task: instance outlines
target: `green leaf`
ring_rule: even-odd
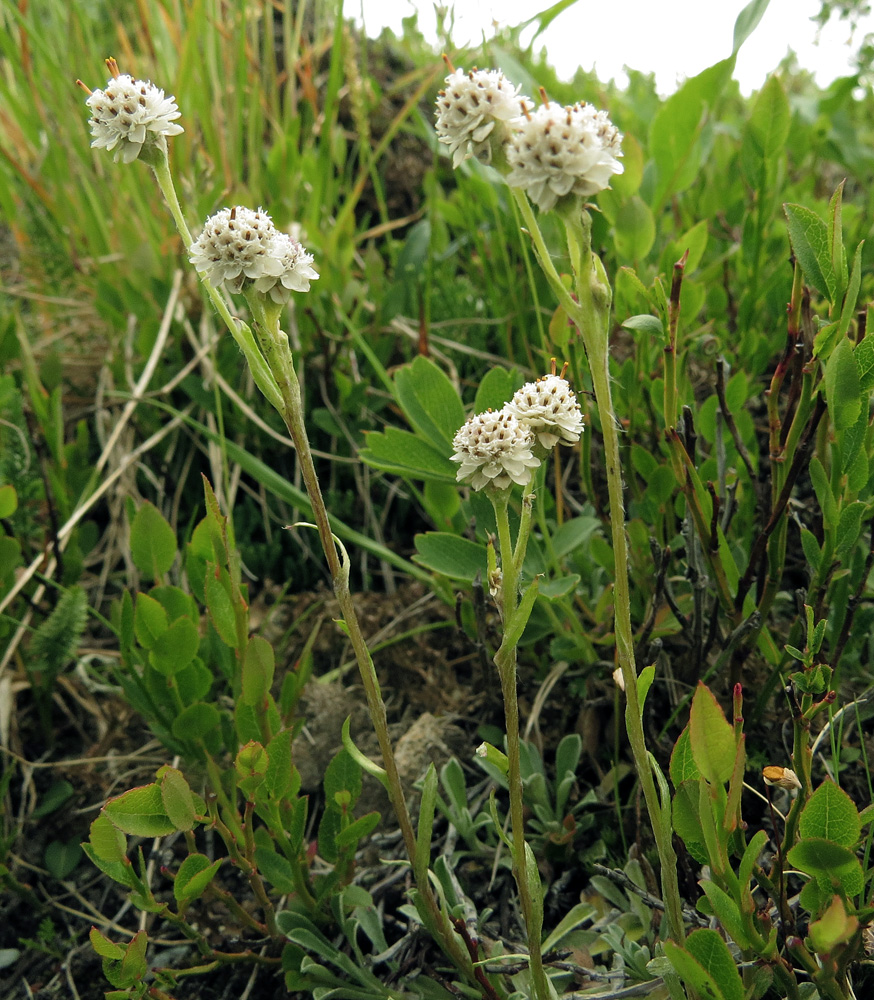
[[[14,514],[18,506],[17,494],[15,488],[11,485],[7,484],[0,487],[0,518],[9,518]]]
[[[132,835],[146,837],[162,836],[175,831],[176,827],[164,809],[160,787],[155,783],[135,788],[109,800],[104,807],[104,811],[114,825],[123,832]]]
[[[189,741],[196,741],[202,739],[220,724],[220,716],[218,711],[212,703],[196,702],[182,710],[172,724],[172,732],[175,737]]]
[[[701,773],[695,762],[692,751],[690,727],[687,725],[681,733],[676,742],[672,752],[669,768],[669,773],[675,788],[679,788],[684,781],[700,779]]]
[[[652,203],[659,206],[669,195],[687,188],[698,175],[701,158],[701,148],[698,140],[704,116],[704,100],[696,78],[686,81],[680,89],[665,101],[652,121],[649,132],[649,152],[658,170],[658,180]]]
[[[177,548],[175,533],[170,525],[156,507],[147,501],[137,511],[130,528],[130,551],[134,564],[146,579],[159,579],[169,570],[176,556]]]
[[[861,396],[861,384],[852,345],[846,337],[841,337],[825,363],[824,379],[829,410],[836,430],[843,430],[852,426],[858,419],[862,403]]]
[[[260,636],[254,636],[248,641],[242,671],[242,689],[243,701],[252,706],[257,706],[263,703],[271,687],[273,681],[275,665],[274,651],[269,642]]]
[[[796,258],[808,283],[834,303],[837,287],[837,281],[833,268],[829,248],[829,234],[827,226],[814,212],[802,205],[788,203],[784,205],[791,245]]]
[[[858,541],[861,531],[862,518],[867,510],[867,505],[859,501],[855,501],[845,506],[841,511],[835,542],[835,558],[844,559],[852,550]]]
[[[174,896],[178,903],[186,903],[198,898],[204,891],[212,880],[223,862],[221,858],[213,862],[201,854],[196,853],[187,855],[177,871],[173,886]]]
[[[643,260],[649,252],[655,240],[656,230],[655,221],[651,208],[637,195],[635,195],[619,207],[614,224],[615,245],[620,258],[637,262]]]
[[[417,873],[425,872],[429,867],[434,816],[437,793],[437,774],[435,766],[432,761],[427,770],[422,787],[416,838],[415,863],[415,869]]]
[[[366,447],[359,451],[359,457],[369,465],[382,471],[427,482],[455,484],[458,466],[448,458],[452,447],[444,442],[440,450],[416,434],[394,427],[387,427],[384,432],[367,432],[365,438]]]
[[[788,100],[780,79],[777,75],[772,75],[767,80],[754,102],[749,121],[749,132],[763,160],[770,161],[783,156],[790,126],[790,110]]]
[[[712,785],[721,784],[728,781],[732,774],[735,756],[735,741],[733,727],[728,723],[722,710],[712,693],[700,680],[692,702],[689,727],[692,752],[695,763],[701,773]]]
[[[59,809],[74,796],[75,792],[72,784],[66,778],[53,782],[45,792],[40,796],[38,805],[31,815],[30,819],[40,819],[51,814]]]
[[[196,627],[190,618],[186,616],[178,619],[156,638],[149,653],[149,663],[156,670],[165,676],[170,677],[187,667],[195,658],[200,644],[200,637]]]
[[[489,368],[481,380],[476,395],[474,403],[474,413],[482,413],[489,409],[500,410],[512,397],[521,384],[521,380],[515,368],[509,370],[499,366]]]
[[[737,53],[746,40],[757,27],[768,7],[770,0],[752,0],[740,12],[735,22],[733,36],[733,54]]]
[[[787,854],[787,858],[791,865],[809,874],[823,874],[836,873],[858,862],[854,852],[848,847],[823,838],[808,837],[798,841]]]
[[[236,618],[230,591],[230,579],[226,570],[222,569],[217,575],[215,566],[210,565],[207,570],[204,587],[205,591],[205,601],[213,626],[224,643],[231,648],[235,648],[237,643]]]
[[[664,329],[661,320],[655,316],[642,314],[630,317],[622,323],[623,328],[642,331],[648,334],[654,340],[661,342],[665,339]]]
[[[274,798],[278,799],[286,796],[293,785],[295,779],[292,761],[291,732],[286,730],[280,732],[273,737],[266,748],[269,760],[264,783],[266,791]]]
[[[119,946],[115,944],[102,934],[97,928],[92,926],[89,935],[90,941],[96,953],[103,958],[117,961],[121,961],[125,954],[123,949]]]
[[[464,408],[457,391],[443,371],[431,360],[419,354],[409,366],[399,369],[394,378],[396,395],[400,405],[412,426],[431,442],[439,451],[443,451],[451,442],[455,434],[465,420]]]
[[[288,859],[271,848],[263,846],[255,849],[255,860],[259,871],[268,882],[279,892],[283,894],[292,894],[297,890],[292,866]]]
[[[713,913],[717,918],[722,926],[740,948],[745,949],[751,946],[745,930],[740,910],[736,902],[723,890],[712,881],[705,879],[700,884],[709,902]]]
[[[854,351],[860,383],[861,393],[868,394],[874,387],[874,337],[867,336],[857,344]]]
[[[809,464],[809,472],[812,484],[823,516],[824,525],[828,528],[836,528],[839,520],[837,504],[826,472],[818,456],[813,455]]]
[[[686,845],[691,854],[702,863],[706,863],[708,859],[704,845],[705,839],[699,813],[700,791],[702,779],[686,780],[677,787],[672,803],[672,828]]]
[[[650,688],[653,682],[655,675],[655,664],[643,668],[637,678],[637,685],[638,697],[641,719],[643,716],[645,702]]]
[[[360,840],[370,835],[378,824],[381,818],[379,812],[373,811],[360,817],[343,830],[338,833],[335,838],[335,844],[338,850],[343,850],[356,847]]]
[[[53,840],[49,843],[45,851],[44,860],[47,869],[56,879],[65,879],[74,871],[82,857],[83,853],[78,836],[66,841]]]
[[[124,863],[126,855],[126,839],[124,835],[110,820],[104,813],[100,813],[90,826],[89,843],[95,855],[104,861]]]
[[[415,535],[416,554],[413,558],[415,562],[437,573],[456,579],[472,582],[478,573],[484,581],[487,577],[487,555],[485,546],[448,532],[427,532]]]
[[[137,640],[142,647],[147,650],[152,649],[158,639],[170,627],[166,611],[160,603],[147,595],[140,593],[137,594],[134,618],[134,632]]]
[[[352,805],[357,800],[361,792],[361,768],[345,748],[335,755],[328,765],[323,782],[326,801],[330,803],[335,800],[335,796],[344,791],[350,793]]]
[[[744,994],[743,984],[736,963],[723,939],[718,932],[708,929],[700,929],[691,933],[685,940],[685,950],[697,963],[717,991],[716,995],[724,1000],[743,1000]],[[700,985],[692,984],[703,992],[706,988],[704,979]],[[669,956],[674,961],[673,948]]]
[[[838,330],[840,336],[845,336],[848,332],[856,313],[856,305],[861,283],[862,259],[862,249],[865,241],[861,241],[855,252],[852,273],[844,298]]]
[[[800,532],[802,548],[806,559],[810,567],[814,574],[818,572],[821,560],[821,551],[820,546],[814,534],[805,528],[801,528]]]
[[[180,831],[191,831],[196,824],[197,810],[191,789],[182,773],[178,769],[167,767],[160,772],[159,777],[162,804],[164,810],[176,829]]]
[[[830,779],[826,779],[814,792],[802,811],[799,823],[799,833],[802,838],[822,838],[847,847],[853,847],[860,838],[861,824],[857,808],[849,796]]]

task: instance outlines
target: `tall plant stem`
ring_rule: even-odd
[[[371,719],[383,758],[389,796],[396,815],[411,864],[416,856],[416,838],[398,770],[388,729],[386,711],[375,669],[363,635],[350,589],[348,564],[340,558],[315,468],[306,430],[300,386],[286,336],[278,327],[279,309],[265,309],[262,300],[253,294],[248,298],[255,317],[255,333],[261,353],[276,382],[281,401],[279,409],[296,449],[299,467],[311,505],[320,540],[332,579],[334,592],[359,669]],[[417,879],[417,887],[430,916],[433,931],[438,935],[442,947],[455,964],[473,980],[473,969],[469,958],[440,908],[427,880]]]
[[[512,545],[508,514],[508,492],[489,495],[495,512],[501,561],[501,613],[504,632],[503,640],[494,658],[499,674],[505,713],[508,766],[508,784],[512,841],[513,867],[527,933],[531,976],[536,1000],[549,1000],[550,991],[542,960],[541,938],[542,928],[542,910],[533,899],[530,879],[537,874],[529,871],[525,840],[518,703],[516,677],[518,634],[511,626],[518,610],[519,577],[530,527],[532,497],[528,494],[523,501],[523,514],[515,549]]]
[[[614,595],[615,634],[618,658],[626,693],[626,728],[660,857],[662,887],[670,935],[677,942],[683,942],[684,932],[675,853],[672,845],[669,804],[660,801],[655,785],[652,761],[647,751],[638,692],[631,619],[627,548],[618,431],[612,401],[609,376],[609,312],[612,294],[600,261],[591,251],[591,221],[587,213],[578,207],[563,214],[575,283],[577,302],[571,316],[581,333],[588,359],[603,437],[615,570]]]

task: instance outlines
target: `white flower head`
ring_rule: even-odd
[[[527,426],[544,449],[550,450],[558,443],[572,445],[577,443],[584,428],[582,413],[574,391],[563,377],[553,373],[526,384],[516,392],[505,408],[515,415],[520,424]]]
[[[257,291],[269,294],[273,301],[280,304],[288,300],[291,291],[307,292],[310,288],[310,281],[319,279],[319,275],[313,266],[314,257],[295,239],[280,231],[276,231],[272,248],[272,252],[282,264],[282,271],[276,276],[267,273],[256,279],[254,284]]]
[[[520,423],[506,407],[499,411],[489,410],[471,417],[458,431],[453,440],[454,454],[450,457],[461,464],[456,476],[459,482],[468,482],[476,491],[488,486],[497,489],[506,489],[513,483],[525,486],[530,483],[533,469],[540,465],[540,461],[532,452],[534,441],[531,431]]]
[[[181,115],[173,97],[165,97],[164,91],[147,81],[137,80],[126,74],[120,74],[115,60],[111,59],[106,61],[112,75],[105,88],[90,91],[86,103],[92,114],[90,124],[93,140],[90,146],[114,151],[114,160],[128,163],[140,156],[144,149],[157,146],[162,155],[166,155],[166,137],[182,133],[184,128],[175,121]]]
[[[511,137],[507,150],[507,159],[511,169],[506,179],[510,186],[523,188],[534,203],[543,211],[552,210],[559,198],[569,195],[588,197],[608,187],[612,176],[623,172],[624,168],[617,158],[622,155],[621,146],[622,136],[605,113],[583,102],[568,106],[547,102],[533,110],[526,107],[523,118]]]
[[[448,146],[453,158],[453,168],[457,168],[470,155],[487,164],[491,162],[493,141],[504,144],[511,129],[521,117],[525,98],[519,97],[518,90],[499,70],[480,71],[475,68],[469,72],[459,69],[452,72],[445,80],[445,88],[440,91],[436,103],[435,126],[439,141]]]
[[[222,210],[208,219],[202,232],[189,249],[189,260],[215,288],[226,282],[234,292],[240,292],[248,280],[254,282],[262,278],[278,279],[286,266],[275,251],[277,231],[269,215],[260,208],[256,211],[240,206]]]

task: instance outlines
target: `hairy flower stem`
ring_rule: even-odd
[[[500,609],[504,632],[502,642],[494,657],[499,674],[505,713],[513,867],[527,933],[531,976],[536,1000],[548,1000],[551,990],[543,967],[541,944],[542,906],[532,898],[530,879],[534,873],[529,872],[525,841],[518,704],[516,678],[518,631],[511,626],[519,610],[519,580],[530,528],[533,495],[527,494],[523,500],[523,513],[515,548],[512,543],[508,514],[509,491],[490,492],[489,496],[495,512],[501,563]]]
[[[294,443],[300,469],[347,633],[355,655],[366,696],[370,715],[382,754],[388,785],[389,796],[399,824],[408,856],[412,863],[416,856],[416,838],[397,767],[388,728],[385,706],[374,666],[362,632],[348,582],[349,574],[348,564],[340,559],[315,468],[306,430],[300,385],[286,335],[279,328],[280,306],[265,306],[263,298],[253,294],[248,297],[255,320],[255,335],[262,355],[277,385],[281,401],[278,409]],[[440,944],[459,969],[473,977],[472,966],[439,906],[427,880],[417,879],[417,886],[431,919],[431,930],[440,937]]]
[[[630,609],[627,548],[618,431],[612,401],[609,376],[609,315],[612,293],[599,258],[591,251],[591,221],[589,215],[577,206],[562,213],[575,281],[576,302],[569,314],[580,331],[588,358],[603,438],[615,567],[614,600],[615,634],[618,658],[625,686],[626,701],[625,724],[660,857],[662,887],[670,935],[677,942],[683,942],[684,931],[675,852],[672,846],[669,804],[660,801],[655,785],[652,761],[647,751],[638,692]]]

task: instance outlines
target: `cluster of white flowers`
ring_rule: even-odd
[[[514,87],[500,71],[479,71],[475,69],[467,73],[458,69],[445,79],[445,89],[440,91],[436,104],[436,129],[439,141],[447,145],[453,158],[453,167],[456,168],[470,155],[485,163],[491,163],[493,139],[502,145],[508,136],[508,129],[499,127],[495,134],[496,126],[513,126],[521,118],[524,99],[519,97],[518,87]]]
[[[219,211],[208,219],[201,234],[189,249],[189,259],[198,271],[216,288],[225,282],[233,292],[242,292],[250,283],[256,291],[269,295],[274,302],[283,303],[292,291],[309,291],[310,281],[320,277],[312,265],[313,257],[295,240],[276,228],[269,215],[260,208],[256,211],[239,206]]]
[[[449,147],[455,168],[470,155],[487,164],[500,148],[508,166],[507,183],[524,189],[542,211],[552,210],[559,198],[569,195],[588,197],[608,187],[612,176],[623,172],[621,145],[622,136],[605,113],[584,102],[564,107],[549,101],[537,108],[529,98],[522,96],[499,70],[473,71],[455,70],[448,76],[436,102],[436,129],[439,141]]]
[[[133,79],[130,75],[120,74],[114,59],[106,62],[112,75],[105,88],[91,91],[86,102],[92,114],[90,125],[93,138],[92,147],[114,151],[114,161],[130,162],[137,158],[147,144],[154,144],[166,152],[166,137],[180,134],[184,129],[174,120],[181,116],[173,97],[165,97],[164,91],[154,86],[151,82]]]
[[[470,417],[454,436],[452,460],[461,463],[456,476],[458,482],[468,482],[476,491],[488,487],[499,490],[508,488],[514,483],[527,487],[541,460],[536,451],[544,455],[558,443],[575,444],[583,431],[582,414],[575,394],[565,379],[553,373],[523,386],[499,412],[490,410]]]

